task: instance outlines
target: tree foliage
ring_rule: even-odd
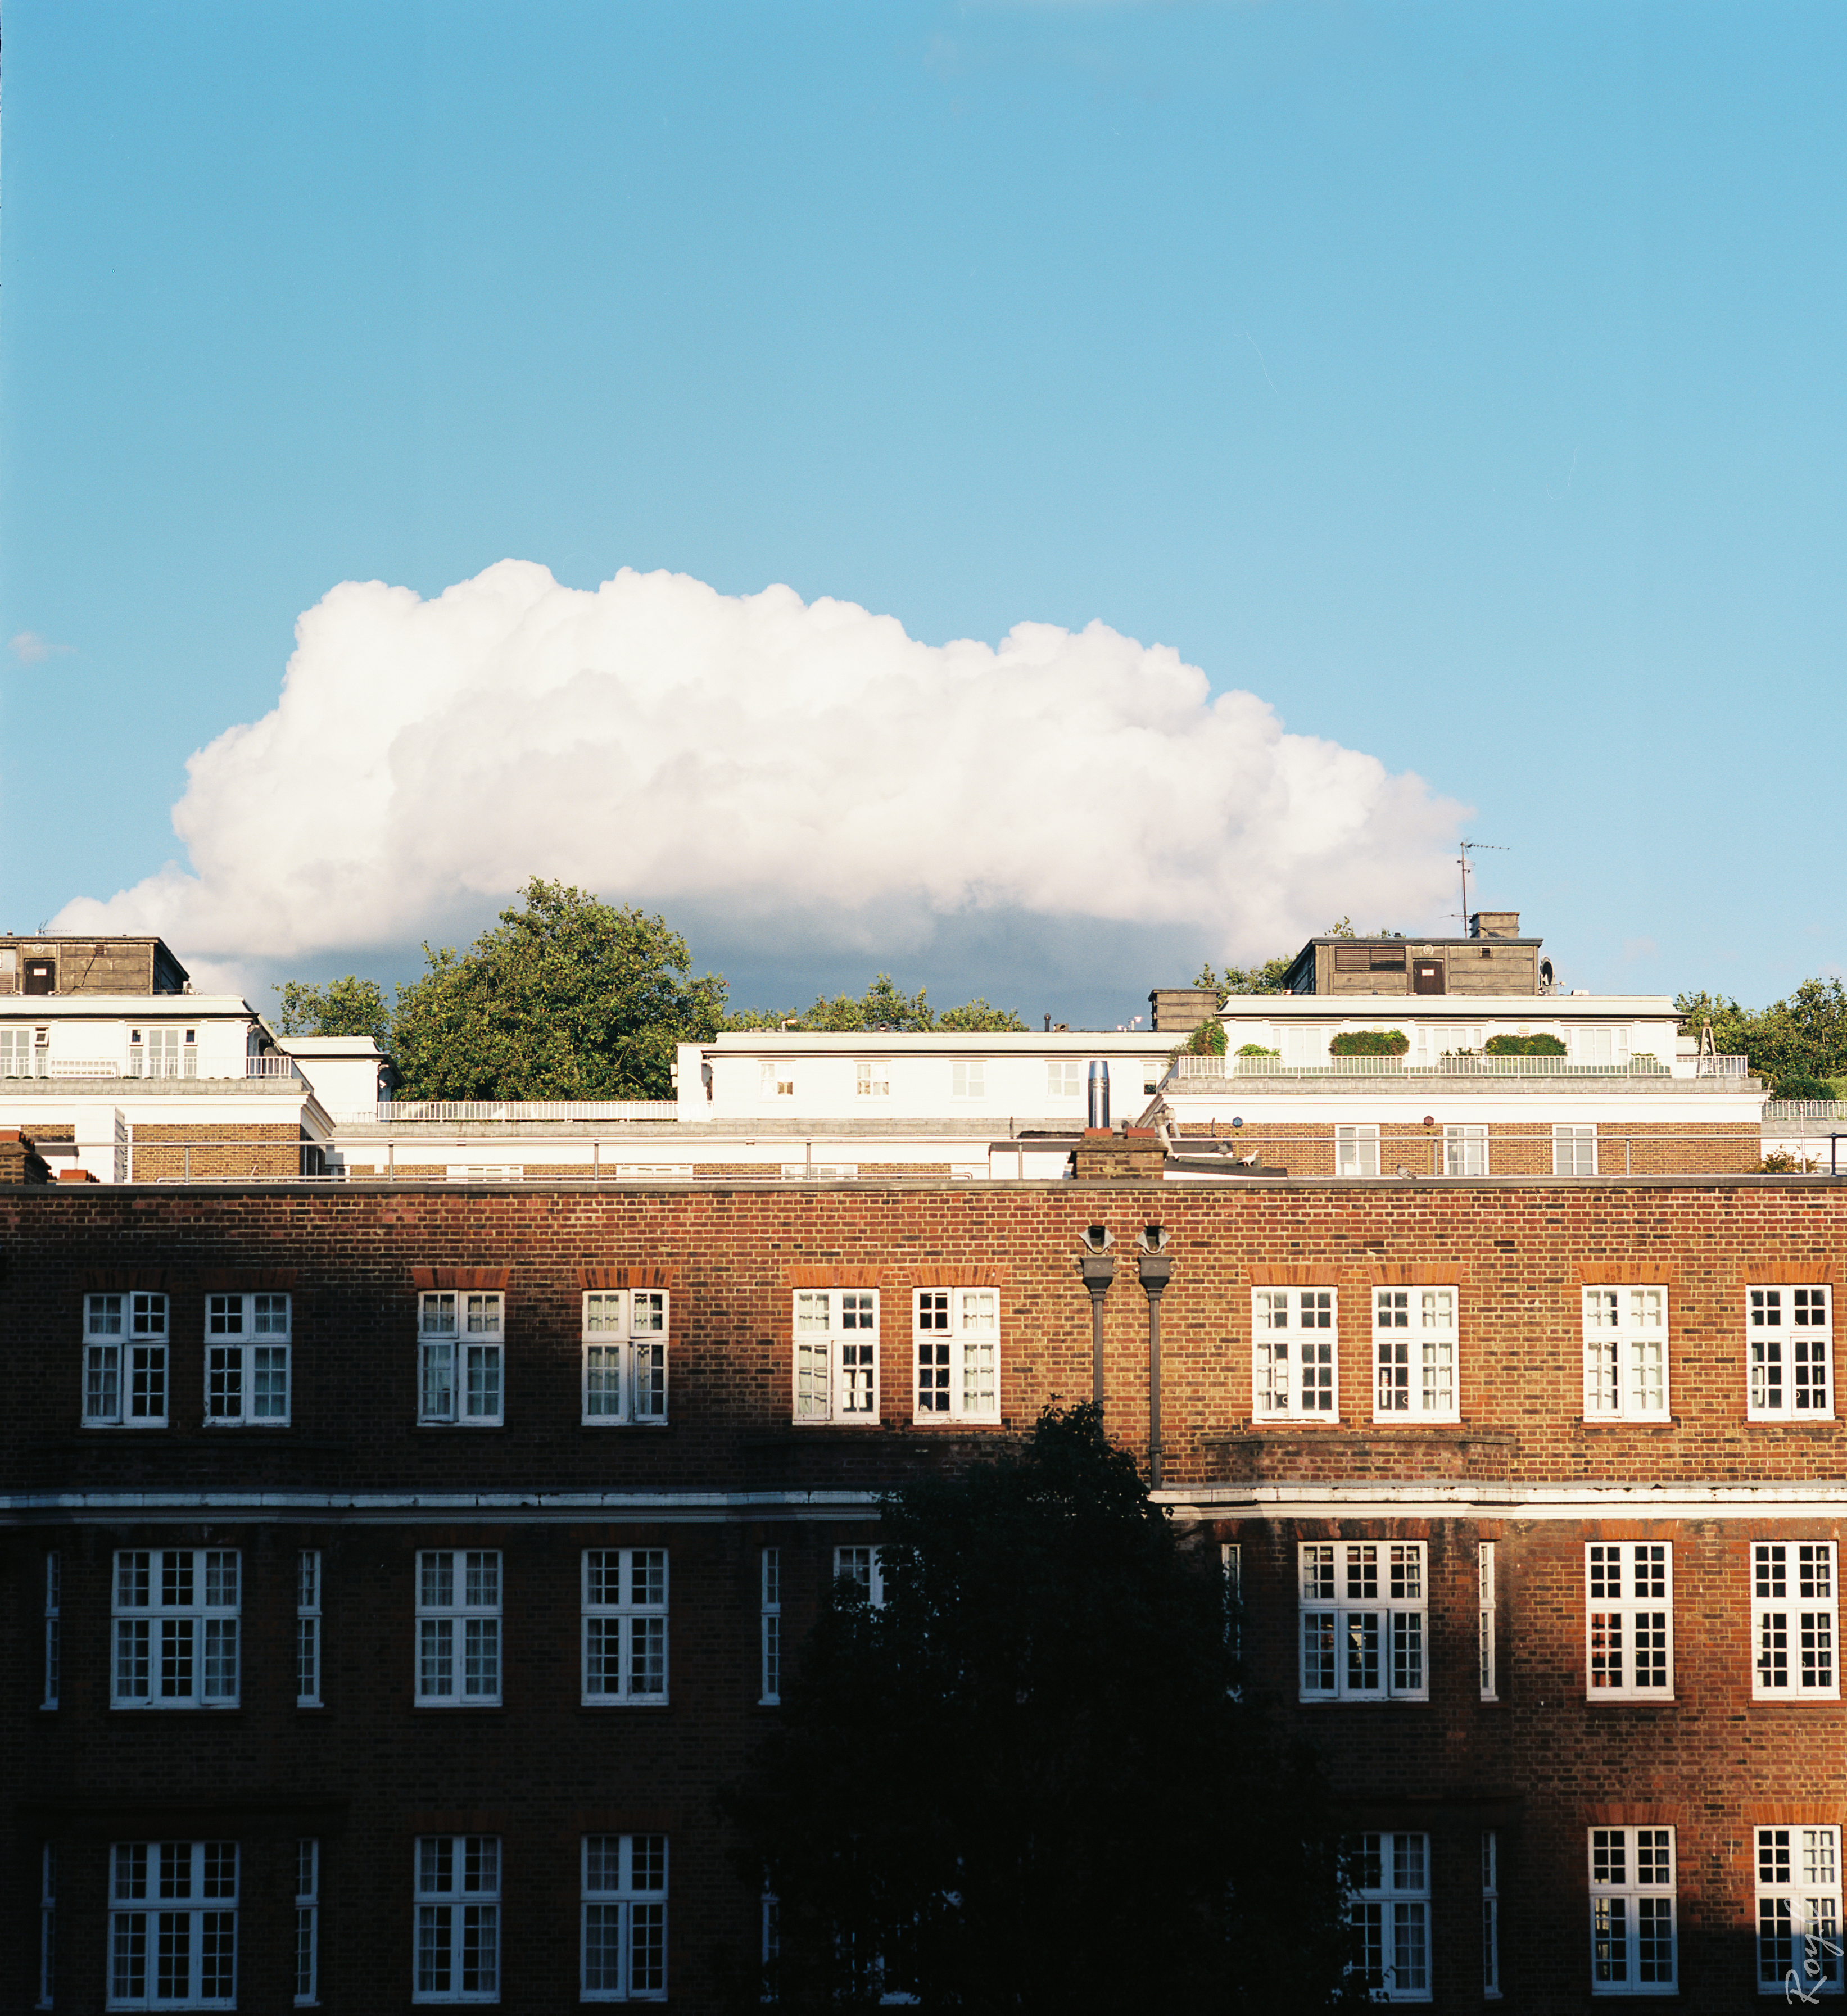
[[[524,891],[523,908],[502,910],[499,921],[465,952],[425,945],[426,973],[400,993],[391,1035],[405,1098],[576,1100],[668,1097],[676,1042],[708,1040],[720,1024],[725,983],[715,976],[691,977],[687,942],[660,917],[610,905],[576,888],[534,877]]]
[[[1219,971],[1208,962],[1204,963],[1193,984],[1197,987],[1216,989],[1222,1006],[1233,995],[1275,995],[1282,993],[1284,981],[1294,963],[1294,956],[1281,955],[1244,968],[1230,965]]]
[[[772,1985],[785,2009],[873,2006],[882,1993],[912,1996],[924,2010],[1035,2012],[1287,2012],[1332,2007],[1348,1945],[1341,1923],[1342,1886],[1316,1767],[1242,1697],[1216,1546],[1183,1539],[1150,1498],[1131,1456],[1108,1445],[1093,1407],[1044,1413],[1024,1449],[902,1486],[882,1500],[884,1607],[843,1582],[822,1615],[750,1777],[722,1802],[740,1831],[742,1866],[779,1899],[779,1953]],[[744,1969],[738,2003],[754,2007],[763,1984]]]
[[[1015,1011],[996,1009],[981,997],[938,1015],[928,1005],[926,988],[907,995],[885,972],[880,972],[860,997],[842,994],[830,999],[818,995],[812,1009],[779,1012],[748,1010],[727,1017],[722,1025],[727,1029],[787,1029],[822,1032],[954,1031],[1024,1031],[1027,1026]]]
[[[1702,991],[1679,995],[1675,1003],[1683,1032],[1696,1036],[1709,1024],[1716,1051],[1748,1056],[1753,1073],[1767,1080],[1780,1097],[1831,1096],[1825,1081],[1847,1076],[1847,987],[1837,977],[1806,979],[1787,997],[1755,1012],[1742,1007],[1734,999]]]
[[[292,1036],[371,1036],[383,1044],[387,1041],[391,1017],[377,982],[350,974],[318,986],[290,981],[277,988],[281,1005],[277,1021],[281,1034]]]
[[[1568,1054],[1567,1046],[1557,1035],[1543,1032],[1522,1036],[1508,1032],[1489,1037],[1483,1048],[1487,1056],[1527,1056],[1563,1057]]]

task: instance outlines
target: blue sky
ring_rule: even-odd
[[[0,165],[0,927],[31,929],[74,898],[107,898],[188,858],[171,826],[192,753],[275,707],[297,621],[343,581],[383,581],[432,599],[507,558],[541,564],[568,590],[662,568],[739,597],[779,583],[893,617],[925,646],[1096,621],[1268,702],[1291,736],[1323,738],[1422,779],[1437,815],[1369,815],[1361,923],[1442,929],[1455,833],[1489,841],[1477,894],[1544,934],[1567,985],[1721,988],[1757,1003],[1843,960],[1847,916],[1820,857],[1842,719],[1846,13],[1828,5],[693,5],[13,0]],[[761,929],[761,902],[649,874],[603,893],[668,910],[743,999],[783,1000],[891,965],[908,983],[1112,1022],[1251,932],[1283,937],[1329,922],[1327,862],[1245,922],[1208,879],[1197,920],[1148,898],[1176,874],[1155,865],[1089,920],[1028,878],[996,894],[864,892],[851,933]],[[438,861],[416,916],[335,916],[280,880],[217,904],[214,931],[286,905],[296,935],[259,948],[248,977],[361,969],[410,978],[416,938],[472,931],[502,898]],[[313,794],[342,758],[311,737],[270,758],[260,787]],[[817,851],[857,852],[814,781]],[[1193,786],[1175,786],[1164,817],[1212,833]],[[362,747],[370,710],[351,704],[340,733]],[[578,873],[569,844],[523,869]],[[1110,791],[1072,784],[1107,822]],[[1325,797],[1276,816],[1312,826]]]

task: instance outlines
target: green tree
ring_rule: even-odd
[[[1196,987],[1215,988],[1219,994],[1222,1007],[1233,995],[1272,995],[1282,993],[1284,981],[1294,963],[1294,956],[1280,955],[1245,968],[1229,965],[1221,972],[1208,962],[1203,964],[1194,983]]]
[[[882,1993],[913,1996],[922,2009],[1068,2016],[1097,2011],[1283,2012],[1330,2007],[1349,1947],[1341,1924],[1342,1884],[1316,1766],[1244,1697],[1218,1550],[1201,1536],[1183,1538],[1150,1499],[1131,1456],[1108,1445],[1093,1407],[1042,1414],[1024,1449],[907,1484],[881,1499],[883,1607],[843,1582],[821,1616],[750,1777],[722,1802],[741,1834],[741,1865],[779,1898],[779,1953],[773,1985],[785,2009],[873,2006]],[[754,2008],[762,1984],[743,1967],[737,2006]]]
[[[610,905],[578,889],[533,877],[524,891],[523,908],[502,910],[498,923],[464,952],[425,945],[426,973],[400,993],[391,1034],[405,1098],[575,1100],[668,1097],[676,1042],[708,1040],[718,1028],[724,1006],[725,982],[715,974],[691,977],[687,943],[660,917]]]
[[[907,995],[885,972],[880,972],[862,995],[838,995],[830,999],[819,995],[809,1010],[792,1009],[782,1012],[748,1010],[727,1015],[722,1026],[733,1030],[788,1029],[826,1032],[885,1030],[904,1031],[1024,1030],[1026,1026],[1015,1011],[995,1009],[982,997],[936,1016],[927,1003],[927,988]]]
[[[387,1040],[391,1017],[378,983],[350,974],[319,986],[294,981],[283,983],[277,989],[282,1003],[277,1021],[280,1032],[286,1035],[326,1036],[370,1035],[383,1044]]]
[[[1716,1051],[1748,1056],[1753,1073],[1767,1079],[1778,1095],[1788,1097],[1827,1096],[1828,1092],[1809,1089],[1827,1080],[1847,1075],[1847,987],[1838,977],[1806,978],[1787,997],[1755,1012],[1742,1008],[1734,999],[1703,992],[1677,995],[1675,1004],[1683,1032],[1696,1036],[1709,1024]]]

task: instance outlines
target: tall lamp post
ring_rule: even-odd
[[[1100,1418],[1104,1409],[1105,1386],[1103,1313],[1104,1298],[1114,1276],[1114,1261],[1109,1251],[1114,1240],[1107,1227],[1100,1224],[1089,1226],[1084,1233],[1080,1258],[1080,1272],[1091,1301],[1093,1366],[1093,1402]]]
[[[1160,1301],[1170,1280],[1172,1263],[1166,1251],[1169,1237],[1160,1225],[1149,1224],[1137,1238],[1137,1267],[1140,1283],[1149,1305],[1149,1470],[1150,1489],[1160,1489],[1161,1483]]]

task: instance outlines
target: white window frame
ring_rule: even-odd
[[[1410,1831],[1364,1833],[1356,1838],[1350,1863],[1352,1887],[1348,1910],[1363,1956],[1357,1970],[1366,1976],[1371,2000],[1388,2002],[1421,2002],[1431,2000],[1430,1842],[1428,1834]]]
[[[236,1549],[122,1549],[113,1557],[112,1579],[113,1666],[110,1706],[117,1709],[232,1709],[239,1705],[241,1557]]]
[[[1753,1542],[1751,1555],[1753,1697],[1787,1703],[1840,1698],[1838,1558],[1834,1542],[1792,1539]]]
[[[443,1709],[499,1706],[501,1702],[503,1562],[498,1550],[463,1549],[419,1550],[417,1557],[415,1701],[419,1708]]]
[[[83,1425],[88,1427],[164,1428],[167,1425],[169,1304],[164,1291],[125,1291],[87,1294],[85,1301],[85,1370]]]
[[[1001,1418],[999,1291],[994,1287],[931,1287],[916,1288],[913,1292],[913,1358],[914,1418],[920,1424],[955,1421],[998,1423]]]
[[[1671,1418],[1669,1288],[1663,1283],[1585,1287],[1581,1292],[1583,1348],[1583,1409],[1586,1420],[1666,1421]]]
[[[1555,1124],[1553,1129],[1553,1173],[1555,1177],[1593,1177],[1598,1174],[1598,1132],[1595,1123]]]
[[[952,1060],[951,1069],[951,1096],[952,1100],[960,1101],[974,1101],[985,1100],[985,1058]]]
[[[206,1427],[254,1425],[275,1427],[290,1426],[291,1391],[292,1296],[285,1292],[263,1291],[207,1294],[205,1298]]]
[[[670,1312],[669,1291],[657,1288],[586,1291],[582,1296],[581,1420],[585,1426],[661,1426],[668,1420],[668,1368]]]
[[[1046,1060],[1047,1082],[1046,1096],[1052,1100],[1082,1100],[1086,1096],[1082,1061],[1073,1059],[1050,1059]]]
[[[319,1911],[320,1890],[320,1845],[318,1838],[302,1838],[297,1840],[297,1867],[295,1903],[294,2007],[311,2007],[318,2003]]]
[[[759,1096],[763,1099],[793,1098],[796,1095],[793,1061],[765,1059],[760,1060],[760,1080]]]
[[[851,1544],[835,1546],[832,1557],[834,1582],[848,1581],[864,1592],[870,1607],[882,1608],[886,1600],[882,1567],[882,1548],[877,1545]]]
[[[502,1840],[499,1836],[442,1834],[417,1837],[413,1853],[414,1913],[413,1917],[412,2002],[452,2002],[492,2003],[499,2000]]]
[[[1759,1826],[1754,1829],[1757,1993],[1793,2003],[1842,1994],[1842,1957],[1840,1828],[1837,1826],[1795,1823]]]
[[[607,1547],[583,1550],[581,1564],[581,1698],[585,1705],[665,1706],[668,1701],[669,1553],[663,1547]]]
[[[1377,1177],[1380,1172],[1380,1129],[1376,1123],[1338,1123],[1334,1126],[1335,1175],[1338,1177]]]
[[[1451,1423],[1460,1420],[1459,1289],[1450,1286],[1376,1287],[1372,1291],[1374,1420],[1381,1424],[1419,1420]]]
[[[1298,1696],[1302,1702],[1428,1699],[1428,1546],[1423,1541],[1338,1541],[1298,1543]]]
[[[1501,2000],[1500,1938],[1499,1864],[1499,1838],[1497,1831],[1485,1831],[1482,1835],[1482,1874],[1483,1999]]]
[[[1478,1583],[1479,1697],[1485,1701],[1498,1701],[1497,1593],[1496,1543],[1478,1542]]]
[[[1593,1827],[1588,1831],[1591,1948],[1591,1990],[1593,1995],[1668,1995],[1677,1993],[1677,1846],[1672,1827]],[[1667,1951],[1664,1973],[1658,1949],[1646,1961],[1642,1952],[1644,1907],[1652,1924],[1660,1924],[1662,1903],[1665,1903]],[[1658,1947],[1659,1933],[1651,1935],[1651,1944]],[[1660,1877],[1665,1857],[1665,1881]]]
[[[437,1290],[419,1294],[419,1419],[420,1424],[497,1427],[503,1424],[505,1355],[505,1294],[499,1291]]]
[[[1338,1291],[1331,1287],[1255,1288],[1252,1291],[1253,1420],[1338,1423],[1340,1418],[1338,1384]]]
[[[1745,1316],[1748,1356],[1747,1418],[1766,1421],[1833,1420],[1831,1287],[1821,1283],[1766,1283],[1747,1287]]]
[[[890,1061],[887,1060],[856,1060],[855,1064],[855,1099],[887,1100],[890,1097]]]
[[[45,1557],[41,1709],[55,1712],[59,1706],[61,1678],[61,1552],[52,1549]]]
[[[1622,1542],[1586,1543],[1586,1690],[1589,1701],[1671,1701],[1674,1697],[1673,1546],[1670,1542]]]
[[[796,1289],[792,1301],[794,1419],[800,1425],[833,1422],[870,1427],[879,1424],[880,1402],[879,1386],[879,1291],[874,1288]]]
[[[236,2004],[239,1849],[236,1841],[123,1841],[110,1845],[108,1988],[105,2007],[110,2010],[234,2008]],[[182,1989],[162,1967],[183,1957],[178,1949],[182,1941],[185,1982]],[[208,1964],[207,1942],[217,1949]]]
[[[1485,1123],[1447,1123],[1444,1126],[1445,1173],[1449,1176],[1485,1177],[1490,1173],[1489,1128]]]
[[[776,1546],[762,1548],[760,1569],[760,1705],[779,1705],[782,1666],[782,1593],[780,1548]]]
[[[319,1550],[301,1550],[298,1553],[296,1615],[296,1704],[299,1708],[322,1706],[322,1557]]]
[[[148,1024],[130,1027],[129,1076],[131,1079],[192,1078],[197,1075],[196,1028],[175,1024]]]
[[[1628,1067],[1630,1053],[1630,1024],[1570,1024],[1565,1028],[1568,1063],[1575,1067]]]
[[[581,1838],[580,1994],[584,2001],[664,2000],[668,1995],[668,1838],[665,1834],[586,1835]]]

